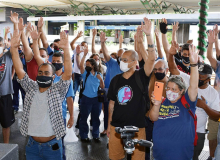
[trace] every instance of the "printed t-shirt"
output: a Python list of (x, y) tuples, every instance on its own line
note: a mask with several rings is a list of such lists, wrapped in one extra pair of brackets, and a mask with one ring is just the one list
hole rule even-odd
[[(129, 79), (125, 79), (121, 74), (117, 76), (120, 76), (117, 82), (116, 81), (116, 75), (111, 81), (108, 92), (108, 98), (113, 101), (115, 102), (111, 125), (115, 127), (120, 127), (129, 126), (127, 125), (135, 126), (140, 128), (144, 128), (145, 126), (145, 122), (146, 104), (145, 106), (142, 94), (143, 95), (136, 82), (135, 78), (135, 74), (133, 74)], [(136, 70), (135, 72), (139, 72), (140, 76), (140, 78), (144, 87), (144, 88), (148, 88), (150, 77), (146, 76), (144, 69), (145, 68), (142, 68), (138, 71)]]
[(185, 66), (182, 61), (180, 61), (176, 58), (175, 57), (175, 62), (177, 66), (177, 68), (181, 71), (190, 75), (190, 67)]
[[(188, 111), (182, 104), (180, 98), (176, 103), (172, 103), (167, 99), (166, 99), (161, 106), (159, 110), (159, 115), (158, 120), (154, 122), (153, 135), (153, 144), (154, 142), (153, 151), (153, 155), (156, 160), (191, 160), (193, 156), (194, 152), (194, 144), (195, 130), (194, 121)], [(188, 89), (185, 95), (186, 101), (189, 103), (191, 111), (195, 114), (196, 105), (197, 101), (193, 102), (189, 99), (188, 93)]]
[(11, 79), (12, 73), (12, 69), (13, 63), (10, 51), (6, 52), (1, 58), (0, 56), (0, 96), (9, 95), (7, 94), (12, 94), (14, 93), (13, 88), (12, 77)]

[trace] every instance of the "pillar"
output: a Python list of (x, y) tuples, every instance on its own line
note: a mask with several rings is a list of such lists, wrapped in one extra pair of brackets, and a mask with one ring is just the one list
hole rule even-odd
[(48, 21), (44, 21), (44, 24), (43, 29), (45, 34), (48, 35)]
[[(97, 20), (93, 20), (95, 21), (90, 21), (90, 26), (97, 26)], [(92, 37), (92, 29), (90, 29), (90, 37)]]
[(74, 23), (70, 24), (69, 25), (69, 35), (74, 35)]
[(187, 41), (188, 39), (189, 41), (189, 36), (190, 24), (179, 24), (179, 28), (176, 34), (177, 34), (177, 42), (180, 43), (186, 43)]
[[(80, 30), (81, 31), (84, 33), (85, 30), (85, 21), (81, 20), (78, 20), (77, 23), (77, 34)], [(79, 38), (79, 42), (82, 41), (84, 41), (84, 34), (83, 35), (83, 36)]]

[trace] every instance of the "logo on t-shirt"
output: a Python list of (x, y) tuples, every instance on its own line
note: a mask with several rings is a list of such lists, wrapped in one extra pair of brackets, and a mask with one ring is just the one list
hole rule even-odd
[(6, 69), (6, 65), (3, 59), (1, 62), (0, 60), (0, 81), (1, 83), (3, 76), (4, 78), (4, 74)]
[(118, 103), (121, 105), (126, 105), (128, 101), (129, 102), (132, 98), (133, 94), (132, 90), (129, 86), (125, 86), (121, 88), (120, 88), (118, 92)]
[(166, 119), (170, 118), (179, 117), (180, 110), (178, 106), (168, 105), (170, 106), (161, 105), (159, 112), (159, 119)]

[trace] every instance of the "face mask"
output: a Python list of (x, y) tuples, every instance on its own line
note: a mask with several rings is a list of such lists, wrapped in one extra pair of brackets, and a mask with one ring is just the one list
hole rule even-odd
[(46, 58), (42, 58), (43, 62), (46, 63)]
[(198, 87), (200, 87), (204, 85), (206, 84), (204, 83), (207, 79), (210, 79), (208, 78), (205, 80), (199, 80)]
[(53, 81), (53, 77), (43, 76), (38, 76), (37, 75), (36, 80), (40, 88), (46, 88), (50, 86), (51, 86), (51, 85)]
[(96, 62), (99, 67), (99, 61), (96, 61)]
[(104, 58), (104, 57), (103, 53), (100, 53), (100, 58)]
[(131, 69), (129, 67), (128, 69), (128, 64), (130, 63), (126, 63), (122, 61), (120, 61), (120, 67), (121, 71), (126, 72), (129, 70)]
[(0, 54), (3, 53), (3, 47), (0, 47)]
[(166, 76), (165, 72), (161, 73), (157, 72), (155, 73), (154, 73), (157, 80), (161, 80)]
[(166, 97), (167, 97), (169, 101), (173, 101), (177, 100), (178, 96), (179, 98), (179, 93), (171, 92), (173, 91), (170, 90), (166, 91)]
[(93, 69), (91, 67), (87, 66), (86, 65), (85, 69), (87, 72), (87, 73), (91, 71)]
[(189, 57), (186, 57), (182, 56), (182, 60), (185, 64), (189, 64), (190, 62)]
[(54, 66), (57, 72), (59, 70), (63, 67), (63, 63), (52, 63)]
[(54, 50), (59, 51), (59, 48), (56, 46), (54, 46)]

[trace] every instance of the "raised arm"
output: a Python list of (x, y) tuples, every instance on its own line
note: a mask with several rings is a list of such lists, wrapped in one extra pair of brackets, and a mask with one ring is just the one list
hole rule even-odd
[(143, 21), (141, 27), (143, 31), (146, 35), (147, 36), (148, 48), (148, 57), (147, 59), (146, 51), (144, 51), (145, 49), (143, 43), (143, 36), (140, 35), (142, 34), (139, 29), (138, 33), (138, 42), (141, 49), (141, 51), (140, 51), (145, 62), (144, 68), (146, 76), (150, 76), (151, 73), (153, 69), (154, 64), (156, 57), (155, 48), (154, 44), (153, 37), (151, 30), (152, 30), (151, 23), (151, 21), (145, 17), (144, 19), (144, 23), (143, 25)]
[(27, 40), (30, 35), (32, 28), (31, 22), (27, 22), (27, 23), (26, 27), (27, 25), (26, 29), (26, 33), (25, 34), (27, 38)]
[(18, 30), (14, 30), (14, 32), (13, 37), (11, 34), (11, 46), (10, 51), (12, 56), (13, 66), (15, 69), (16, 75), (17, 73), (18, 79), (22, 80), (25, 75), (25, 71), (23, 69), (23, 65), (20, 59), (18, 51), (18, 47), (20, 44), (20, 40), (21, 32), (20, 34)]
[(19, 14), (15, 12), (12, 12), (11, 10), (11, 16), (10, 17), (11, 21), (14, 25), (14, 30), (18, 30), (18, 22), (19, 24), (18, 16)]
[(19, 20), (18, 29), (19, 27), (19, 32), (21, 32), (21, 39), (23, 46), (25, 58), (26, 61), (30, 61), (33, 57), (33, 54), (31, 49), (29, 45), (28, 38), (28, 36), (27, 38), (24, 32), (25, 25), (23, 23), (23, 18), (20, 18)]
[(68, 35), (63, 31), (61, 32), (60, 33), (60, 42), (58, 43), (54, 42), (59, 48), (63, 49), (64, 53), (64, 72), (62, 76), (62, 79), (65, 80), (70, 80), (72, 76), (72, 63), (70, 54), (69, 50), (69, 46)]
[[(10, 27), (5, 27), (5, 32), (4, 39), (5, 43), (9, 44), (8, 43), (8, 33), (10, 33)], [(9, 48), (10, 46), (9, 47), (7, 46), (5, 47)]]
[(207, 57), (210, 62), (211, 65), (214, 70), (218, 69), (217, 68), (217, 60), (214, 58), (213, 53), (213, 44), (215, 41), (216, 37), (215, 36), (215, 32), (210, 30), (208, 34), (208, 41), (209, 43), (207, 51)]
[[(191, 70), (190, 73), (190, 84), (188, 89), (188, 93), (190, 100), (194, 102), (196, 100), (198, 92), (198, 82), (199, 76), (198, 69), (198, 53), (200, 52), (196, 52), (196, 47), (192, 45), (190, 45), (189, 48), (189, 54)], [(195, 65), (196, 63), (197, 65)]]
[(213, 30), (215, 33), (215, 42), (216, 56), (219, 57), (220, 55), (220, 49), (218, 39), (219, 32), (217, 23), (213, 28)]
[(162, 42), (165, 54), (166, 54), (166, 58), (168, 59), (169, 52), (170, 46), (168, 41), (167, 36), (166, 34), (168, 29), (167, 26), (167, 21), (164, 17), (164, 20), (163, 18), (161, 23), (160, 21), (160, 30), (162, 34)]
[(179, 26), (179, 22), (174, 22), (174, 24), (172, 24), (172, 41), (176, 41), (177, 43), (177, 40), (176, 33), (179, 28), (178, 24)]
[(105, 42), (107, 38), (106, 37), (105, 33), (103, 32), (101, 32), (100, 35), (101, 47), (104, 57), (107, 62), (110, 60), (110, 55), (108, 53), (107, 46), (106, 48)]
[(123, 35), (120, 35), (119, 40), (119, 49), (123, 48), (122, 47), (122, 44), (124, 40), (123, 37)]
[(139, 43), (137, 41), (137, 31), (134, 36), (134, 49), (138, 54), (139, 58), (139, 62), (142, 61), (143, 58), (142, 57), (141, 53), (139, 51)]
[(40, 37), (43, 45), (43, 47), (47, 49), (49, 45), (45, 34), (43, 30), (43, 28), (44, 22), (42, 17), (40, 17), (40, 19), (38, 21), (38, 32), (42, 32), (41, 33)]
[(44, 60), (41, 58), (38, 44), (38, 39), (40, 39), (40, 36), (41, 32), (38, 33), (37, 31), (37, 27), (36, 26), (34, 27), (33, 25), (32, 29), (31, 33), (30, 33), (33, 40), (33, 47), (34, 57), (38, 65), (39, 66), (44, 63)]
[(95, 46), (95, 39), (97, 34), (97, 30), (95, 29), (93, 29), (92, 32), (93, 33), (92, 36), (92, 54), (95, 54), (96, 53)]
[(174, 55), (175, 55), (179, 47), (178, 43), (176, 41), (172, 41), (172, 43), (171, 47), (169, 51), (168, 62), (169, 70), (172, 75), (179, 75), (180, 73), (179, 68), (178, 70), (177, 66), (175, 62), (175, 58)]
[[(86, 57), (88, 53), (88, 47), (86, 44), (84, 47), (84, 54), (82, 59), (81, 60), (80, 62), (80, 58), (78, 55), (77, 57), (80, 64), (80, 70), (81, 74), (83, 74), (85, 70), (84, 64), (85, 62)], [(76, 46), (78, 47), (80, 46)], [(77, 49), (78, 49), (79, 48), (77, 48)]]
[(83, 32), (81, 30), (80, 33), (79, 31), (77, 35), (70, 44), (72, 50), (75, 50), (75, 43), (82, 35), (83, 37)]
[(155, 32), (155, 34), (157, 47), (158, 57), (163, 58), (163, 54), (161, 48), (160, 34), (158, 29), (156, 27)]

